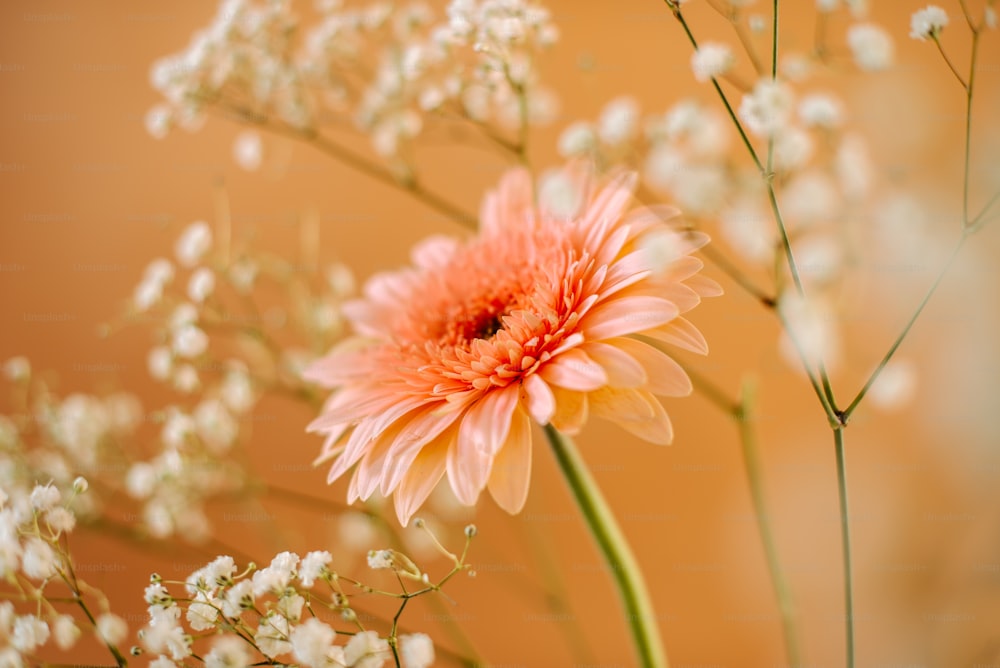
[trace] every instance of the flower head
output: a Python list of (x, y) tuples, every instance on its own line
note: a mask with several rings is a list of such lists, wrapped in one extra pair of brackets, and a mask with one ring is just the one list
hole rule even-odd
[(910, 37), (919, 40), (925, 40), (929, 38), (935, 39), (947, 25), (949, 21), (947, 13), (940, 7), (933, 5), (929, 5), (925, 8), (917, 11), (911, 17), (911, 28)]
[[(514, 169), (484, 201), (479, 234), (468, 241), (434, 236), (415, 247), (412, 268), (371, 278), (362, 298), (343, 306), (358, 333), (308, 369), (307, 378), (336, 390), (310, 429), (328, 436), (319, 462), (335, 458), (328, 477), (331, 482), (356, 466), (348, 492), (350, 501), (375, 493), (394, 494), (398, 518), (405, 524), (445, 473), (459, 501), (471, 506), (487, 486), (500, 506), (514, 514), (525, 504), (531, 467), (532, 421), (576, 434), (591, 414), (609, 419), (647, 440), (668, 444), (672, 439), (671, 422), (656, 396), (688, 395), (691, 383), (681, 368), (654, 344), (667, 343), (700, 353), (708, 352), (703, 336), (681, 315), (720, 290), (714, 282), (698, 275), (703, 263), (689, 254), (708, 241), (701, 233), (680, 232), (664, 222), (677, 214), (673, 209), (642, 210), (626, 215), (635, 181), (632, 174), (620, 174), (598, 189), (582, 169), (569, 169), (583, 194), (577, 212), (556, 214), (534, 204), (529, 173)], [(675, 239), (670, 258), (646, 249), (648, 239), (667, 233)]]

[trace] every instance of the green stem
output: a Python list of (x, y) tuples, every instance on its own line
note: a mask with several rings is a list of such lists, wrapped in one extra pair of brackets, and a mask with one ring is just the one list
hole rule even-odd
[(968, 235), (964, 234), (952, 251), (948, 259), (931, 286), (903, 329), (870, 376), (862, 388), (845, 410), (840, 413), (840, 421), (845, 425), (873, 385), (885, 367), (894, 355), (939, 287), (954, 262)]
[(782, 569), (772, 529), (770, 516), (764, 491), (764, 485), (756, 437), (752, 424), (755, 401), (755, 391), (753, 385), (748, 381), (743, 384), (740, 402), (733, 416), (738, 423), (746, 474), (750, 491), (760, 539), (764, 550), (768, 568), (781, 619), (786, 655), (789, 666), (796, 668), (803, 665), (801, 649), (795, 619), (796, 614), (789, 586)]
[(545, 432), (554, 454), (584, 518), (609, 566), (621, 596), (641, 666), (648, 668), (666, 668), (668, 664), (651, 603), (642, 574), (627, 542), (610, 508), (571, 439), (550, 425), (545, 425)]
[(847, 668), (854, 668), (854, 614), (852, 572), (849, 521), (849, 509), (847, 492), (845, 455), (843, 435), (844, 426), (833, 428), (838, 481), (839, 505), (843, 559), (845, 611), (846, 650), (847, 654), (846, 661)]

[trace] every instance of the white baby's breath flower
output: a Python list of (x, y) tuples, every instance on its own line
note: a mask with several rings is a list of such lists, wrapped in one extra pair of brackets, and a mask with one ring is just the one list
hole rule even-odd
[(252, 664), (245, 640), (236, 636), (224, 635), (216, 639), (211, 651), (205, 655), (205, 668), (243, 668)]
[(143, 275), (144, 279), (158, 284), (163, 285), (170, 283), (173, 279), (175, 274), (174, 268), (170, 261), (164, 258), (156, 258), (149, 263), (146, 268)]
[(289, 621), (284, 617), (278, 614), (271, 614), (262, 618), (253, 639), (261, 652), (266, 656), (273, 659), (278, 656), (292, 651), (292, 644), (288, 641), (290, 629)]
[(328, 665), (328, 656), (333, 645), (336, 634), (335, 630), (318, 619), (312, 618), (294, 628), (290, 637), (293, 654), (297, 661), (311, 668), (322, 668)]
[(149, 606), (158, 606), (162, 607), (167, 605), (174, 600), (168, 590), (158, 581), (147, 586), (144, 591), (144, 599)]
[(21, 653), (13, 647), (8, 647), (0, 650), (0, 667), (5, 668), (22, 668), (25, 666)]
[(875, 382), (871, 387), (867, 396), (876, 406), (885, 410), (895, 410), (903, 407), (911, 401), (916, 393), (917, 377), (917, 371), (915, 366), (910, 360), (895, 358), (884, 367)]
[(735, 62), (731, 48), (727, 44), (712, 42), (703, 42), (691, 56), (691, 65), (695, 79), (700, 82), (706, 82), (723, 75), (731, 69)]
[(275, 556), (269, 566), (254, 573), (252, 580), (253, 584), (253, 591), (256, 596), (261, 596), (270, 592), (281, 592), (287, 587), (293, 576), (299, 561), (298, 554), (286, 551)]
[(32, 614), (15, 617), (13, 624), (13, 629), (9, 640), (12, 647), (17, 650), (24, 653), (31, 653), (37, 648), (44, 645), (48, 641), (50, 630), (46, 622)]
[(100, 639), (109, 644), (118, 645), (126, 639), (128, 632), (128, 626), (124, 619), (119, 616), (112, 613), (104, 613), (97, 617), (96, 622), (95, 631)]
[(242, 257), (234, 262), (228, 269), (229, 279), (235, 289), (242, 294), (248, 294), (252, 289), (257, 276), (259, 272), (259, 268), (256, 262), (250, 258)]
[(200, 356), (207, 350), (209, 341), (208, 337), (203, 330), (192, 324), (181, 327), (174, 332), (172, 339), (172, 349), (179, 357), (191, 359)]
[(623, 96), (612, 100), (605, 105), (598, 120), (597, 133), (601, 140), (609, 145), (616, 146), (627, 142), (634, 138), (638, 130), (638, 123), (640, 112), (638, 102), (632, 98)]
[(947, 13), (940, 7), (933, 5), (929, 5), (925, 8), (917, 11), (911, 16), (911, 28), (910, 37), (919, 40), (936, 39), (948, 24), (949, 20)]
[(824, 301), (813, 298), (808, 300), (799, 296), (793, 292), (788, 292), (779, 299), (778, 307), (788, 325), (788, 331), (783, 332), (780, 347), (782, 353), (788, 363), (798, 370), (802, 368), (799, 353), (800, 348), (807, 362), (813, 369), (821, 362), (825, 363), (828, 369), (837, 366), (839, 345), (833, 312), (829, 304)]
[(189, 604), (185, 616), (192, 629), (196, 631), (206, 631), (214, 628), (218, 615), (218, 609), (216, 605), (204, 591), (200, 591), (195, 594), (195, 600)]
[(221, 454), (227, 451), (235, 442), (239, 432), (239, 425), (221, 400), (214, 398), (209, 398), (201, 401), (194, 410), (193, 416), (199, 436), (212, 452), (216, 454)]
[(32, 508), (37, 511), (45, 511), (59, 504), (61, 500), (61, 494), (58, 488), (50, 484), (45, 485), (36, 485), (33, 489), (29, 497)]
[(762, 136), (771, 136), (786, 125), (792, 110), (794, 96), (789, 86), (779, 81), (764, 79), (757, 82), (751, 94), (744, 96), (738, 114), (752, 133)]
[(316, 580), (320, 578), (323, 573), (332, 560), (332, 555), (327, 551), (311, 551), (302, 560), (298, 570), (298, 576), (303, 586), (307, 587), (312, 587)]
[(158, 104), (147, 111), (144, 120), (145, 128), (149, 135), (156, 139), (163, 139), (168, 135), (173, 123), (173, 113), (170, 107), (164, 104)]
[(590, 123), (583, 121), (578, 121), (571, 124), (564, 129), (558, 138), (558, 153), (565, 158), (577, 157), (586, 155), (593, 150), (596, 144), (596, 137), (594, 129)]
[(150, 350), (147, 356), (147, 368), (150, 374), (154, 379), (162, 381), (166, 380), (170, 377), (173, 365), (173, 356), (169, 348), (165, 346), (156, 346)]
[(245, 641), (238, 637), (230, 635), (223, 635), (216, 639), (210, 652), (204, 656), (205, 668), (244, 668), (252, 663)]
[(212, 235), (208, 224), (203, 221), (196, 221), (186, 228), (175, 245), (175, 254), (182, 267), (192, 267), (199, 262), (212, 246)]
[(65, 651), (73, 647), (80, 636), (81, 632), (72, 616), (67, 614), (60, 614), (52, 620), (52, 633), (56, 646), (60, 649)]
[(364, 631), (353, 636), (344, 648), (346, 663), (353, 668), (380, 668), (390, 656), (390, 649), (387, 641), (378, 637), (376, 631)]
[(393, 567), (393, 551), (388, 549), (382, 550), (370, 550), (367, 556), (367, 562), (369, 567), (373, 569), (389, 569)]
[(827, 129), (834, 129), (842, 123), (843, 112), (841, 103), (835, 98), (829, 95), (816, 93), (805, 96), (801, 101), (798, 108), (798, 114), (803, 124), (809, 127), (815, 127)]
[(52, 508), (45, 513), (44, 518), (45, 523), (55, 535), (59, 535), (63, 533), (72, 531), (75, 526), (76, 521), (76, 517), (71, 511), (64, 507), (59, 506)]
[(400, 652), (403, 668), (427, 668), (433, 665), (435, 658), (434, 646), (430, 637), (423, 633), (413, 633), (400, 636)]
[(143, 279), (136, 287), (133, 293), (132, 300), (133, 305), (137, 311), (143, 312), (148, 310), (160, 302), (163, 296), (163, 284), (147, 279)]
[(187, 291), (188, 296), (194, 303), (203, 303), (213, 292), (215, 288), (215, 274), (209, 269), (205, 267), (200, 267), (193, 272), (189, 280)]
[[(155, 607), (150, 609), (150, 619), (141, 634), (143, 643), (148, 651), (159, 654), (169, 653), (174, 660), (182, 660), (191, 654), (190, 639), (179, 622), (180, 614), (180, 608), (174, 604), (168, 607)], [(205, 630), (212, 628), (211, 624)]]
[(342, 298), (354, 295), (356, 288), (356, 284), (353, 273), (350, 268), (342, 263), (334, 263), (327, 267), (325, 276), (328, 284), (335, 297)]
[(157, 474), (155, 468), (150, 464), (146, 462), (137, 462), (130, 467), (125, 478), (126, 490), (131, 497), (137, 499), (144, 499), (149, 497), (152, 493), (156, 484), (157, 478)]
[(37, 537), (33, 536), (25, 539), (22, 557), (22, 568), (24, 575), (31, 579), (38, 580), (44, 580), (55, 575), (58, 563), (57, 556), (49, 544)]
[(26, 357), (22, 356), (16, 356), (8, 359), (4, 362), (3, 369), (4, 374), (11, 382), (22, 382), (26, 380), (30, 377), (31, 371), (30, 363)]
[(860, 69), (868, 71), (879, 71), (887, 69), (893, 64), (894, 48), (892, 39), (884, 29), (872, 23), (860, 23), (851, 26), (847, 33), (847, 42), (855, 62)]
[(149, 662), (149, 668), (177, 668), (177, 664), (172, 660), (165, 656), (161, 655)]
[(221, 605), (224, 615), (229, 618), (236, 618), (241, 615), (245, 605), (252, 606), (254, 601), (253, 583), (248, 579), (244, 579), (225, 590)]
[(161, 441), (170, 448), (177, 450), (184, 448), (189, 438), (193, 437), (196, 433), (197, 428), (194, 419), (189, 415), (175, 408), (170, 408), (167, 412), (167, 416), (160, 434)]
[(583, 194), (574, 181), (564, 170), (556, 169), (542, 174), (539, 180), (538, 194), (540, 205), (550, 213), (559, 218), (570, 219), (579, 209), (582, 202)]
[(984, 11), (984, 23), (987, 28), (996, 29), (999, 23), (997, 10), (991, 5), (987, 5)]
[(201, 386), (200, 376), (194, 366), (190, 364), (181, 364), (174, 369), (173, 376), (173, 387), (179, 392), (186, 394), (192, 394), (199, 390)]
[(774, 165), (777, 170), (788, 172), (802, 168), (812, 157), (814, 149), (814, 144), (812, 138), (808, 132), (796, 126), (789, 126), (777, 133), (774, 144)]
[(261, 165), (263, 158), (263, 146), (260, 134), (254, 131), (247, 130), (240, 133), (234, 141), (233, 148), (233, 157), (238, 166), (247, 171), (256, 171)]

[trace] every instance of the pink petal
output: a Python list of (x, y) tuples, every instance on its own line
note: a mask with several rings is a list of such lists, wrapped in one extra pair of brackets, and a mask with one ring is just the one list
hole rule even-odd
[(646, 296), (633, 296), (615, 299), (598, 305), (581, 320), (580, 329), (587, 340), (599, 340), (633, 333), (664, 325), (677, 317), (679, 312), (676, 306), (670, 302), (656, 297)]
[(493, 463), (488, 485), (490, 492), (500, 507), (512, 515), (520, 512), (526, 501), (529, 487), (531, 472), (532, 439), (531, 424), (528, 415), (518, 407), (513, 417), (510, 433), (506, 442), (499, 451)]
[(589, 391), (604, 386), (608, 381), (608, 377), (603, 367), (592, 359), (579, 349), (573, 349), (560, 354), (541, 368), (540, 374), (545, 381), (552, 385), (579, 391)]
[(590, 395), (590, 399), (595, 412), (619, 425), (631, 433), (655, 444), (668, 445), (673, 441), (673, 428), (668, 416), (659, 401), (649, 392), (638, 390), (605, 388)]
[(459, 247), (459, 241), (453, 237), (442, 235), (434, 235), (418, 243), (411, 252), (411, 258), (414, 264), (422, 269), (436, 269), (446, 265)]
[(574, 391), (556, 387), (551, 387), (556, 403), (556, 410), (549, 423), (561, 432), (572, 435), (578, 433), (586, 421), (588, 414), (588, 393)]
[(674, 345), (689, 351), (704, 355), (708, 354), (708, 345), (700, 331), (691, 323), (683, 317), (678, 317), (673, 321), (663, 326), (641, 332), (644, 335)]
[(524, 381), (522, 386), (526, 395), (526, 402), (529, 415), (538, 423), (544, 425), (549, 423), (556, 409), (555, 397), (552, 390), (544, 380), (537, 374), (531, 374)]
[(647, 372), (639, 362), (618, 346), (618, 342), (625, 339), (616, 339), (606, 342), (587, 342), (580, 348), (605, 370), (608, 380), (608, 384), (614, 387), (640, 387), (647, 383)]
[(518, 401), (519, 393), (516, 384), (506, 388), (489, 391), (466, 412), (459, 429), (459, 442), (472, 442), (476, 448), (492, 457), (499, 449), (507, 437), (510, 427), (511, 417)]
[(492, 457), (479, 450), (472, 441), (468, 440), (463, 441), (460, 435), (449, 447), (446, 462), (446, 470), (449, 481), (457, 499), (463, 504), (469, 506), (474, 505), (480, 493), (487, 483)]
[(387, 496), (398, 485), (412, 463), (429, 444), (437, 440), (445, 430), (452, 426), (461, 414), (461, 411), (454, 410), (443, 412), (432, 406), (424, 410), (410, 421), (395, 439), (386, 458), (381, 476), (380, 492)]
[(394, 495), (394, 504), (399, 521), (405, 527), (412, 516), (425, 501), (445, 472), (448, 453), (454, 441), (454, 432), (450, 432), (446, 438), (439, 439), (422, 449), (401, 481)]
[(685, 284), (703, 297), (716, 297), (725, 294), (721, 285), (712, 279), (702, 275), (695, 275), (685, 280)]
[(648, 381), (644, 388), (654, 394), (677, 397), (690, 395), (693, 389), (689, 378), (680, 365), (665, 353), (642, 341), (629, 338), (619, 338), (608, 341), (626, 353), (645, 369)]

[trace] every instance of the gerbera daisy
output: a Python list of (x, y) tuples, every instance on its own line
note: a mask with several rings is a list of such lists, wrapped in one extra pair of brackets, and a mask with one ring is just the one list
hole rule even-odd
[(309, 430), (327, 435), (319, 463), (334, 459), (328, 478), (331, 483), (355, 466), (348, 493), (349, 503), (375, 493), (394, 496), (397, 515), (404, 526), (445, 473), (459, 501), (471, 506), (486, 487), (500, 506), (514, 514), (525, 504), (530, 479), (533, 421), (570, 434), (578, 432), (590, 414), (607, 418), (646, 440), (667, 445), (673, 438), (671, 422), (656, 396), (686, 396), (692, 384), (679, 365), (659, 348), (662, 342), (703, 354), (708, 350), (702, 335), (682, 314), (698, 304), (701, 297), (721, 294), (717, 284), (697, 274), (703, 263), (689, 254), (707, 242), (707, 236), (671, 227), (674, 209), (644, 209), (625, 215), (635, 186), (635, 175), (619, 173), (598, 189), (581, 170), (566, 171), (580, 198), (573, 214), (562, 201), (558, 215), (534, 203), (531, 175), (521, 168), (505, 174), (498, 188), (486, 196), (481, 212), (481, 230), (469, 241), (437, 235), (422, 242), (412, 252), (413, 267), (371, 277), (362, 297), (343, 308), (357, 333), (307, 370), (307, 379), (336, 390)]

